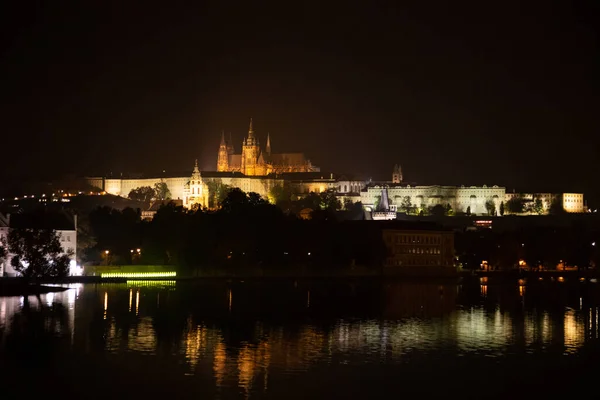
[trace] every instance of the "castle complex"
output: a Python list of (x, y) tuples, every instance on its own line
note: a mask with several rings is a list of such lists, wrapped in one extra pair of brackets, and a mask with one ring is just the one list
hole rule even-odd
[[(224, 188), (236, 187), (246, 192), (254, 192), (269, 200), (273, 188), (286, 185), (295, 196), (301, 197), (313, 192), (319, 193), (329, 190), (335, 191), (342, 202), (361, 202), (365, 210), (388, 219), (398, 211), (410, 209), (414, 212), (440, 205), (457, 213), (486, 214), (497, 214), (503, 204), (516, 195), (499, 186), (443, 186), (439, 185), (419, 186), (405, 183), (400, 165), (393, 167), (391, 181), (381, 182), (353, 179), (331, 173), (323, 173), (306, 158), (303, 153), (272, 153), (270, 135), (266, 136), (266, 147), (262, 149), (254, 131), (251, 118), (247, 136), (242, 143), (241, 153), (236, 154), (230, 138), (227, 142), (222, 132), (218, 153), (216, 171), (200, 171), (196, 162), (191, 175), (183, 174), (168, 176), (129, 179), (87, 178), (88, 185), (102, 189), (110, 194), (127, 197), (131, 190), (145, 186), (151, 187), (160, 182), (166, 183), (173, 199), (180, 200), (185, 207), (215, 207), (216, 194)], [(562, 193), (563, 208), (568, 212), (585, 212), (583, 194)], [(525, 201), (542, 200), (545, 212), (557, 194), (521, 194)]]

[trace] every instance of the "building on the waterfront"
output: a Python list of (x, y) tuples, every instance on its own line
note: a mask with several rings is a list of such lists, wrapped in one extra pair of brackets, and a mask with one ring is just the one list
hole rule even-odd
[(222, 172), (239, 172), (247, 176), (264, 176), (289, 172), (318, 172), (319, 168), (312, 165), (310, 160), (306, 159), (303, 153), (273, 153), (271, 147), (271, 142), (270, 135), (267, 133), (266, 144), (264, 150), (260, 148), (260, 143), (254, 132), (252, 119), (250, 119), (248, 134), (242, 143), (241, 153), (236, 153), (230, 138), (227, 142), (223, 132), (218, 152), (217, 165), (217, 171)]
[(414, 268), (431, 267), (441, 267), (446, 268), (450, 271), (456, 271), (454, 264), (454, 236), (452, 231), (432, 230), (419, 229), (415, 230), (390, 227), (389, 229), (383, 229), (383, 240), (387, 249), (387, 256), (385, 262), (385, 267), (390, 268), (405, 268), (414, 269), (407, 272), (415, 272)]
[[(10, 229), (47, 229), (54, 230), (58, 235), (64, 253), (71, 252), (71, 273), (73, 274), (77, 267), (76, 262), (77, 238), (77, 215), (72, 216), (64, 212), (55, 214), (49, 214), (40, 219), (27, 214), (10, 214), (4, 215), (0, 214), (0, 238), (4, 243), (9, 233)], [(13, 255), (9, 253), (5, 259), (0, 261), (0, 277), (5, 276), (17, 276), (18, 272), (14, 270), (10, 263)]]

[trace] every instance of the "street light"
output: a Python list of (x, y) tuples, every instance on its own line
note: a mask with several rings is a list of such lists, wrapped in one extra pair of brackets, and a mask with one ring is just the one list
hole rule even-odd
[(109, 250), (105, 250), (105, 254), (107, 255), (111, 252)]

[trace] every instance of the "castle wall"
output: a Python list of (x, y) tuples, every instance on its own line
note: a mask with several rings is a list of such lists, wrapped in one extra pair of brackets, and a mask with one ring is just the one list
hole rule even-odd
[(145, 186), (153, 187), (157, 183), (163, 182), (166, 183), (173, 199), (183, 199), (185, 186), (190, 178), (188, 177), (172, 177), (168, 178), (155, 178), (133, 179), (105, 179), (104, 189), (107, 193), (123, 197), (127, 197), (131, 190), (134, 189)]

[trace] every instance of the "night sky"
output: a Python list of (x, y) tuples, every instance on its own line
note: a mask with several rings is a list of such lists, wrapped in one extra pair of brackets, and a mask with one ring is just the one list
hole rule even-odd
[(203, 169), (214, 170), (221, 129), (231, 132), (238, 152), (250, 118), (262, 143), (269, 131), (274, 152), (303, 151), (321, 170), (362, 174), (378, 179), (390, 179), (393, 165), (401, 162), (406, 180), (422, 184), (496, 184), (523, 190), (552, 191), (583, 191), (590, 197), (598, 196), (599, 149), (598, 98), (598, 35), (591, 16), (599, 12), (597, 2), (537, 1), (515, 2), (415, 2), (413, 6), (368, 2), (259, 2), (199, 1), (196, 8), (173, 6), (172, 2), (88, 1), (72, 2), (12, 1), (0, 6), (2, 41), (1, 86), (2, 178), (61, 176), (65, 174), (94, 175), (115, 172), (191, 171), (195, 157)]

